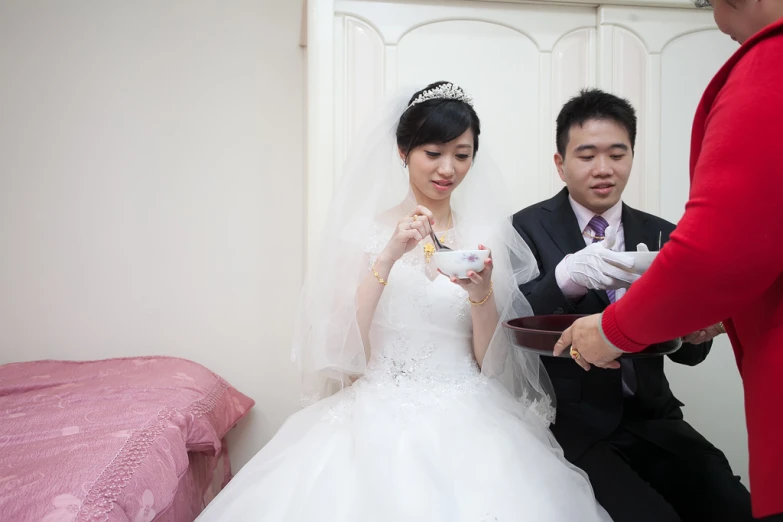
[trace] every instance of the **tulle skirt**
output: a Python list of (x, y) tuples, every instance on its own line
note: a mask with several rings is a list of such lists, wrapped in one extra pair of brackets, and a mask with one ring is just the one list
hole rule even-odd
[(374, 384), (362, 379), (339, 393), (292, 415), (264, 448), (245, 465), (199, 517), (198, 522), (333, 522), (356, 521), (379, 522), (520, 522), (577, 522), (610, 521), (609, 516), (596, 502), (585, 474), (568, 464), (546, 426), (524, 410), (499, 384), (479, 376), (472, 380), (437, 390), (384, 383)]

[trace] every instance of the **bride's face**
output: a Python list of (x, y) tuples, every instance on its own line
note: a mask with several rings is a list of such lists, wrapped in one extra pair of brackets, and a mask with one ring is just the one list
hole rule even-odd
[[(468, 129), (456, 139), (444, 144), (425, 144), (413, 150), (408, 157), (408, 166), (411, 185), (417, 197), (422, 196), (432, 200), (440, 200), (448, 198), (454, 190), (464, 179), (472, 164), (474, 152), (473, 150), (474, 138), (472, 130)], [(402, 158), (405, 159), (405, 154), (400, 152)]]

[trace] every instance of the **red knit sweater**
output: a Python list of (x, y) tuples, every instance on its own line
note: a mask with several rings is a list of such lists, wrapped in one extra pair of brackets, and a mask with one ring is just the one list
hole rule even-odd
[(648, 272), (616, 303), (605, 310), (601, 324), (608, 339), (622, 350), (636, 352), (648, 345), (684, 335), (724, 320), (743, 380), (750, 459), (750, 481), (754, 516), (760, 517), (783, 512), (783, 19), (749, 39), (716, 75), (706, 90), (695, 115), (691, 146), (691, 190), (685, 212), (676, 229)]

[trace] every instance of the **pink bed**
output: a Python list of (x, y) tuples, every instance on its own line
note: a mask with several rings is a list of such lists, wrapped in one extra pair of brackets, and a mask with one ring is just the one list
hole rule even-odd
[(83, 362), (41, 361), (0, 365), (0, 517), (3, 521), (24, 522), (153, 522), (191, 522), (231, 476), (224, 436), (255, 403), (205, 367), (184, 359), (161, 357), (143, 357)]

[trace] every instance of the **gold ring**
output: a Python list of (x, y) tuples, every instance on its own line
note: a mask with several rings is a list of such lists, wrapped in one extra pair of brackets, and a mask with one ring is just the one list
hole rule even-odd
[(577, 350), (572, 347), (570, 351), (570, 353), (571, 357), (575, 360), (579, 359), (581, 356), (581, 355)]

